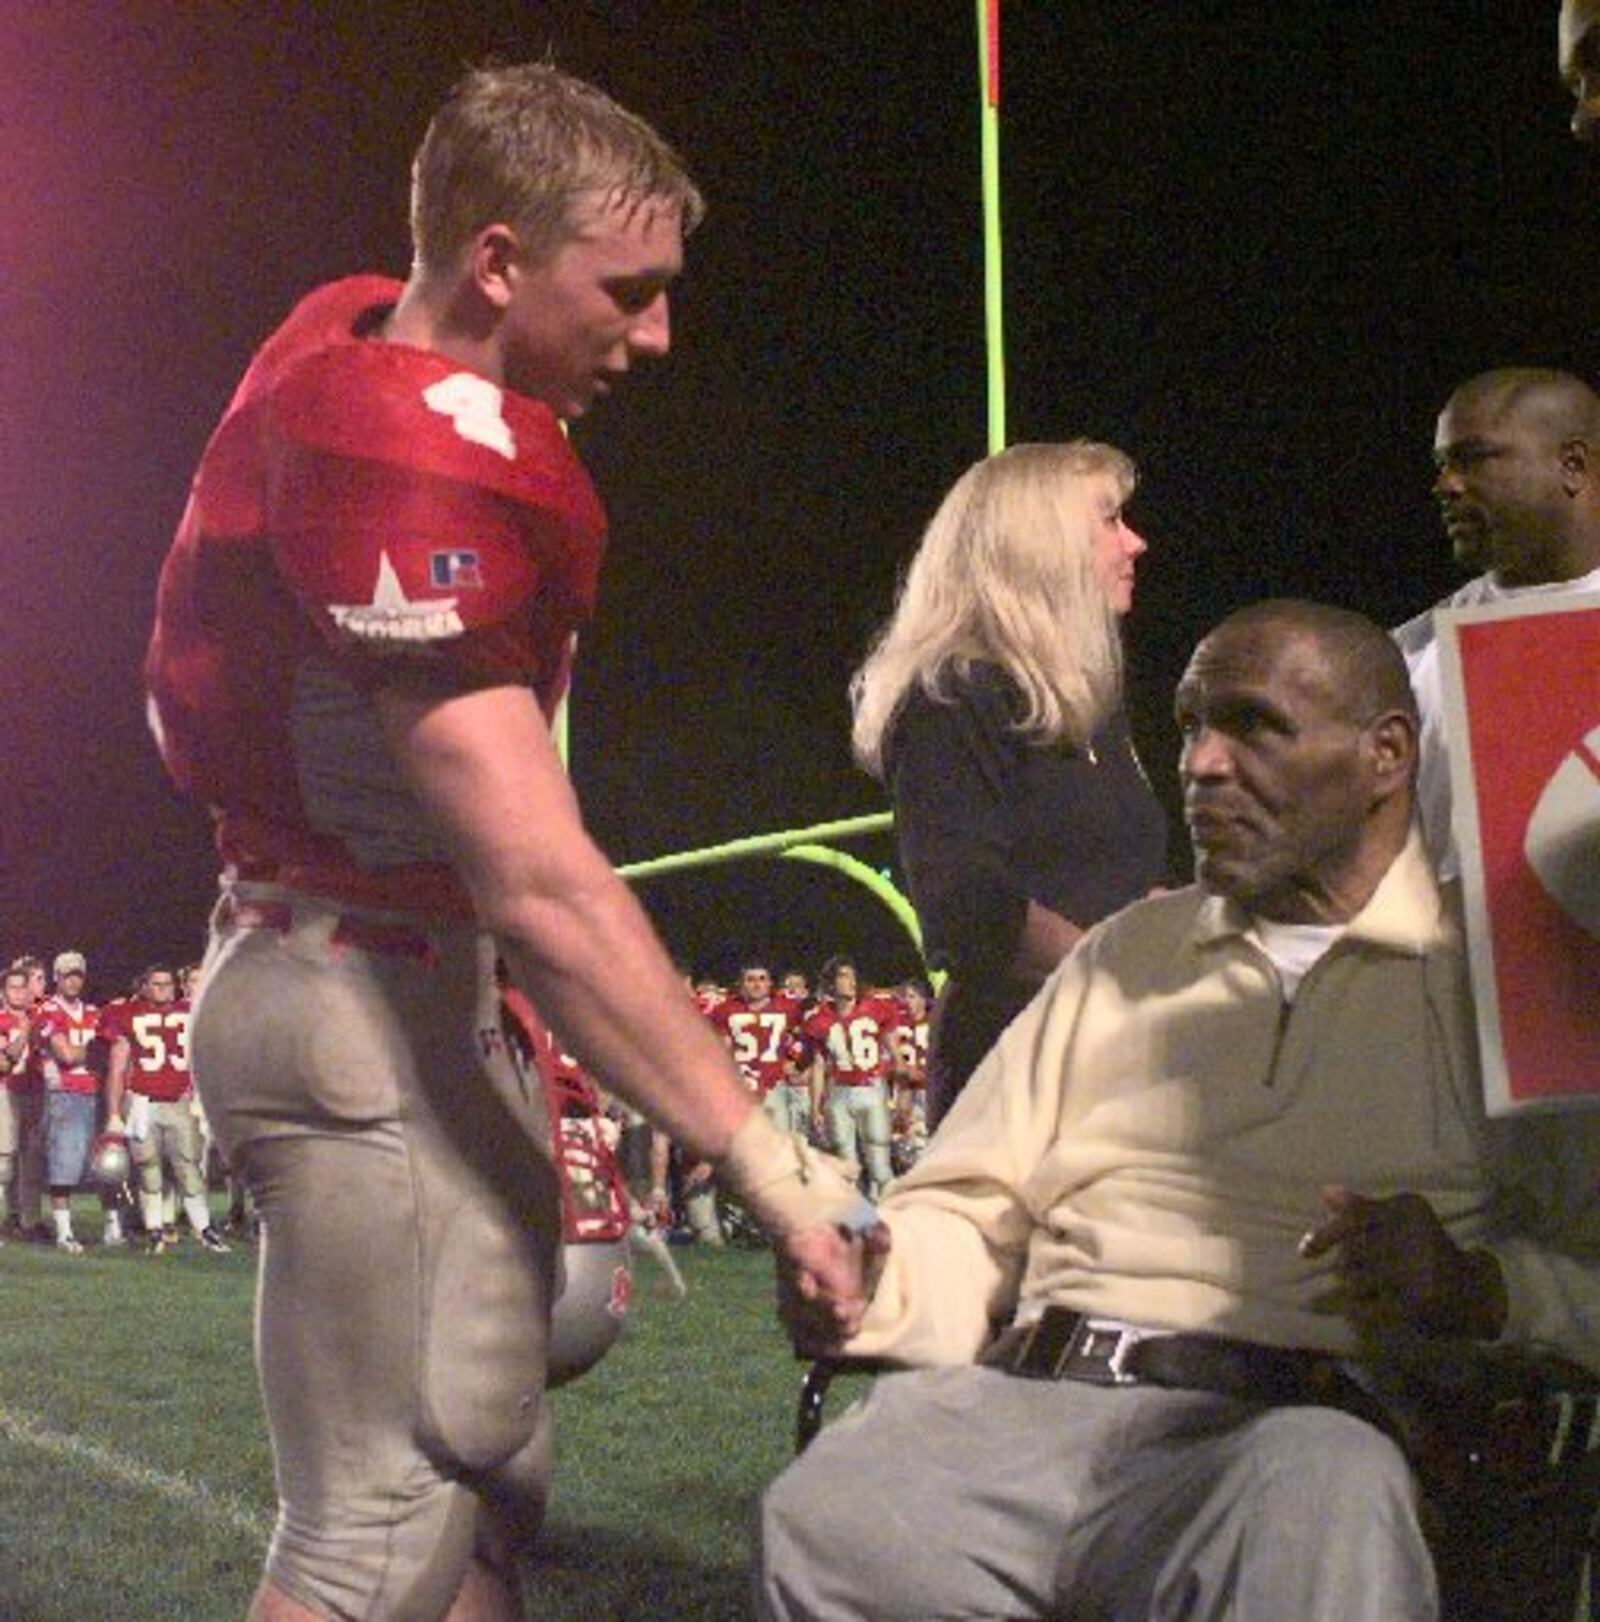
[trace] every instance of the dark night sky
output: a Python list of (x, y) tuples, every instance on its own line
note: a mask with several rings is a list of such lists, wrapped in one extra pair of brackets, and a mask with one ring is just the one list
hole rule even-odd
[[(166, 788), (143, 728), (137, 675), (158, 565), (204, 439), (253, 347), (314, 282), (364, 268), (404, 272), (406, 163), (431, 109), (465, 62), (545, 51), (655, 121), (688, 157), (712, 203), (675, 308), (675, 357), (580, 427), (577, 438), (613, 513), (606, 596), (579, 674), (573, 767), (597, 837), (618, 861), (882, 807), (882, 792), (848, 763), (845, 682), (942, 490), (985, 447), (973, 6), (932, 0), (314, 4), (285, 0), (77, 0), (8, 21), (0, 52), (0, 386), (0, 548), (6, 581), (0, 951), (83, 945), (104, 989), (148, 957), (197, 951), (213, 873), (203, 820)], [(1553, 62), (1554, 0), (1134, 4), (1116, 0), (1006, 0), (1002, 131), (1012, 440), (1093, 434), (1129, 448), (1145, 470), (1134, 519), (1153, 542), (1130, 629), (1135, 725), (1153, 776), (1166, 791), (1174, 768), (1166, 698), (1196, 636), (1230, 606), (1267, 593), (1321, 596), (1397, 621), (1450, 587), (1453, 574), (1427, 496), (1432, 420), (1453, 385), (1490, 364), (1546, 363), (1600, 375), (1600, 168), (1569, 140)], [(645, 898), (680, 955), (719, 968), (750, 947), (805, 962), (845, 945), (876, 975), (910, 969), (909, 947), (865, 894), (828, 875), (770, 862), (648, 885)], [(850, 848), (883, 863), (885, 840)]]

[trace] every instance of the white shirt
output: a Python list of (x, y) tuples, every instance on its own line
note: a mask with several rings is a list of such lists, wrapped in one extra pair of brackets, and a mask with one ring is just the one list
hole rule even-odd
[(1344, 924), (1321, 925), (1289, 923), (1254, 917), (1248, 936), (1270, 959), (1278, 973), (1285, 1002), (1292, 1002), (1301, 982), (1310, 970), (1344, 932)]
[(1406, 659), (1421, 718), (1419, 769), (1417, 791), (1418, 817), (1431, 858), (1441, 878), (1450, 880), (1460, 875), (1460, 860), (1452, 832), (1450, 768), (1443, 730), (1443, 694), (1435, 619), (1437, 609), (1600, 590), (1600, 568), (1575, 579), (1520, 587), (1506, 587), (1491, 573), (1472, 580), (1449, 597), (1392, 632)]

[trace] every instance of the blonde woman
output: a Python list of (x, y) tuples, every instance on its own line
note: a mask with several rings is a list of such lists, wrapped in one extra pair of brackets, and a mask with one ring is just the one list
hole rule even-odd
[(1167, 826), (1133, 750), (1122, 707), (1121, 619), (1132, 607), (1135, 565), (1147, 546), (1123, 516), (1137, 476), (1130, 458), (1111, 446), (1082, 441), (1014, 446), (973, 466), (958, 480), (927, 528), (890, 619), (852, 683), (856, 758), (888, 787), (894, 805), (901, 862), (922, 924), (929, 964), (950, 974), (935, 1013), (927, 1079), (930, 1118), (937, 1121), (995, 1039), (1086, 928), (1146, 892), (1162, 878)]

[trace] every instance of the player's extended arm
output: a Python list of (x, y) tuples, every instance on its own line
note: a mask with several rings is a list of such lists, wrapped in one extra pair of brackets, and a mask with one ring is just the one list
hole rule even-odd
[(50, 1052), (58, 1062), (70, 1066), (77, 1066), (83, 1062), (88, 1052), (89, 1043), (81, 1045), (74, 1044), (64, 1032), (53, 1032), (49, 1039)]
[(127, 1091), (127, 1080), (131, 1057), (131, 1043), (128, 1038), (120, 1036), (113, 1041), (109, 1057), (105, 1085), (107, 1131), (121, 1131), (124, 1117), (122, 1106)]
[(512, 974), (583, 1064), (697, 1155), (720, 1157), (752, 1106), (719, 1039), (684, 997), (681, 984), (638, 903), (589, 837), (533, 696), (518, 687), (497, 687), (442, 699), (419, 698), (385, 689), (377, 701), (389, 740), (421, 801), (444, 836), (482, 924), (501, 939)]
[(649, 1162), (652, 1211), (658, 1222), (670, 1226), (671, 1204), (667, 1187), (670, 1168), (671, 1138), (657, 1127), (650, 1127)]
[(819, 1052), (812, 1060), (807, 1083), (810, 1106), (810, 1115), (813, 1132), (820, 1134), (824, 1130), (826, 1119), (825, 1107), (828, 1085), (826, 1068), (822, 1057)]
[[(858, 1192), (773, 1128), (740, 1080), (728, 1052), (683, 993), (681, 982), (637, 901), (588, 836), (541, 712), (528, 690), (506, 686), (441, 697), (392, 685), (379, 690), (376, 707), (390, 745), (422, 805), (446, 841), (481, 923), (499, 937), (510, 970), (583, 1065), (696, 1155), (716, 1160), (764, 1223), (781, 1234), (833, 1224), (870, 1224), (872, 1216)], [(831, 1252), (821, 1244), (817, 1266), (829, 1267)]]

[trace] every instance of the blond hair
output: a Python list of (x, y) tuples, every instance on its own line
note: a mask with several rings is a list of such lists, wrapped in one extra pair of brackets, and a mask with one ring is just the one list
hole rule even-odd
[(591, 85), (542, 62), (483, 66), (460, 80), (432, 120), (412, 165), (411, 225), (416, 263), (433, 271), (447, 267), (481, 228), (497, 222), (515, 227), (536, 259), (554, 252), (569, 237), (577, 210), (585, 199), (600, 197), (634, 208), (659, 204), (677, 210), (686, 237), (704, 216), (703, 199), (678, 155), (649, 125)]
[(854, 754), (865, 768), (881, 778), (885, 737), (914, 682), (933, 700), (949, 702), (951, 678), (964, 678), (976, 662), (994, 663), (1008, 675), (1022, 699), (1015, 729), (1032, 742), (1085, 744), (1121, 698), (1122, 656), (1118, 622), (1097, 568), (1092, 537), (1097, 508), (1109, 490), (1119, 506), (1133, 492), (1137, 470), (1124, 452), (1103, 444), (1076, 439), (1065, 444), (1019, 444), (977, 463), (957, 481), (931, 520), (906, 575), (893, 613), (851, 681)]

